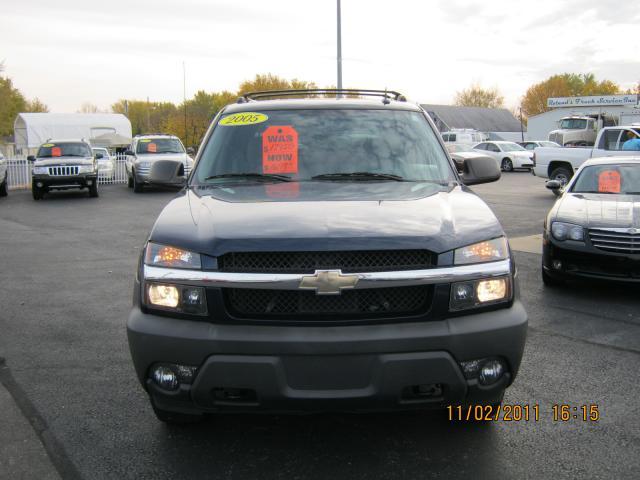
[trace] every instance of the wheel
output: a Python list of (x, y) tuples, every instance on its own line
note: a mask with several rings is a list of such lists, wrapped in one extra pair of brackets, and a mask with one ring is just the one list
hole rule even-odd
[(90, 197), (95, 198), (99, 196), (98, 188), (98, 184), (97, 179), (89, 188), (89, 193)]
[(128, 175), (128, 179), (127, 184), (128, 188), (133, 188), (134, 184), (133, 179), (131, 175)]
[(7, 180), (5, 177), (5, 179), (0, 186), (0, 197), (4, 197), (8, 195), (8, 191)]
[(501, 169), (506, 172), (510, 172), (513, 171), (513, 164), (510, 158), (504, 158), (502, 161), (501, 165)]
[(40, 200), (43, 198), (43, 194), (42, 190), (36, 187), (32, 187), (32, 195), (34, 200)]
[[(572, 172), (570, 172), (568, 168), (563, 166), (555, 168), (550, 175), (550, 180), (556, 180), (560, 182), (563, 187), (568, 183), (572, 176)], [(555, 190), (554, 193), (556, 196), (560, 196), (562, 192), (559, 190)]]
[(548, 287), (555, 287), (563, 285), (564, 283), (563, 281), (555, 278), (550, 275), (545, 271), (544, 267), (542, 267), (542, 280), (544, 285)]
[(152, 407), (157, 419), (165, 423), (170, 424), (180, 425), (193, 424), (199, 423), (203, 420), (204, 416), (201, 414), (187, 414), (167, 411), (159, 409), (153, 405)]
[(135, 171), (132, 171), (133, 183), (133, 189), (135, 193), (142, 193), (144, 187), (142, 183), (138, 182), (137, 178), (135, 174)]

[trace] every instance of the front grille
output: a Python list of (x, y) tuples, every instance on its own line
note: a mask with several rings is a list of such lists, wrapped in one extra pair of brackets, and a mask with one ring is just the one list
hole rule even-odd
[(621, 253), (634, 254), (640, 253), (640, 232), (636, 233), (630, 233), (623, 230), (589, 229), (589, 237), (593, 246), (601, 250), (605, 251)]
[(563, 144), (563, 134), (561, 133), (554, 133), (549, 135), (549, 141), (552, 141), (557, 143), (562, 146)]
[(238, 252), (228, 253), (218, 257), (219, 269), (226, 272), (251, 273), (313, 273), (317, 270), (339, 269), (346, 273), (414, 270), (425, 269), (433, 266), (433, 255), (427, 250), (377, 250), (375, 251), (333, 251), (311, 252)]
[(73, 176), (78, 175), (79, 171), (79, 166), (56, 166), (47, 168), (50, 176)]
[(318, 295), (310, 291), (246, 289), (223, 289), (227, 311), (233, 316), (241, 318), (264, 319), (285, 319), (289, 317), (297, 321), (322, 320), (375, 319), (393, 316), (410, 316), (424, 313), (430, 305), (433, 291), (431, 286), (418, 286), (382, 288), (376, 289), (347, 290), (338, 295)]

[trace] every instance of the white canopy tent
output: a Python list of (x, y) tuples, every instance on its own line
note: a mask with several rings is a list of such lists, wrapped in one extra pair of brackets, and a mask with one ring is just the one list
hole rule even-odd
[(83, 138), (88, 141), (101, 136), (118, 138), (120, 145), (126, 138), (130, 142), (132, 135), (132, 128), (129, 119), (121, 114), (109, 114), (105, 113), (87, 114), (82, 113), (70, 114), (40, 113), (19, 113), (14, 123), (14, 133), (16, 149), (23, 152), (37, 148), (49, 138), (70, 139)]

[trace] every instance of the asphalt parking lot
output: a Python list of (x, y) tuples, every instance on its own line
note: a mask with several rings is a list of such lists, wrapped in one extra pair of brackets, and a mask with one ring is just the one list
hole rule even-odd
[[(29, 191), (14, 191), (0, 202), (0, 353), (20, 394), (16, 401), (29, 403), (50, 456), (64, 478), (104, 479), (225, 478), (385, 478), (637, 478), (640, 474), (640, 355), (640, 300), (635, 289), (627, 287), (578, 284), (550, 290), (540, 281), (540, 254), (516, 251), (522, 299), (529, 313), (529, 336), (519, 376), (506, 394), (505, 404), (539, 405), (540, 421), (471, 423), (450, 421), (441, 413), (293, 416), (220, 416), (193, 427), (169, 427), (157, 421), (134, 374), (126, 339), (125, 324), (130, 304), (132, 278), (140, 249), (157, 215), (176, 191), (152, 191), (137, 196), (123, 185), (103, 187), (97, 200), (68, 192), (34, 203)], [(491, 205), (511, 238), (540, 234), (544, 216), (555, 200), (539, 179), (525, 172), (506, 173), (499, 182), (474, 188)], [(587, 423), (575, 418), (563, 423), (552, 419), (553, 404), (598, 405), (601, 420)]]

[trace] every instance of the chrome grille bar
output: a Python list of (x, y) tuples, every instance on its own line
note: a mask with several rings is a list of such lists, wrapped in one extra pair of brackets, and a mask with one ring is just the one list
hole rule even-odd
[(599, 249), (607, 251), (634, 253), (640, 253), (640, 232), (635, 229), (617, 228), (610, 229), (589, 229), (589, 237), (593, 246)]
[(78, 175), (79, 170), (79, 166), (52, 166), (54, 167), (49, 167), (48, 171), (50, 176), (73, 176)]

